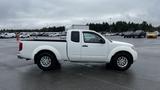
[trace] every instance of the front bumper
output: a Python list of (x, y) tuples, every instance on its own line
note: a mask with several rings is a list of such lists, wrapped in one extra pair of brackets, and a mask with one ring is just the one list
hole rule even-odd
[(133, 62), (134, 62), (138, 59), (138, 55), (137, 51), (133, 49), (132, 54), (133, 58)]

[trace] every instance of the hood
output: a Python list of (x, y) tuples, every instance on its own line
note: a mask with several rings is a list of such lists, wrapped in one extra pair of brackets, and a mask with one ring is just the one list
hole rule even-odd
[(112, 41), (112, 43), (117, 45), (128, 46), (130, 47), (135, 46), (129, 43), (117, 41)]

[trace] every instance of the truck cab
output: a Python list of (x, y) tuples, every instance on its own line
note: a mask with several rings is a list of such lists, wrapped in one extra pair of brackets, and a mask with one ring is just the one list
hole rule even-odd
[(93, 61), (98, 62), (102, 62), (106, 61), (108, 52), (110, 50), (106, 50), (109, 49), (108, 42), (109, 44), (109, 41), (104, 39), (106, 38), (100, 35), (100, 34), (93, 32), (95, 31), (90, 31), (84, 30), (86, 31), (76, 30), (71, 30), (73, 31), (69, 31), (67, 39), (68, 41), (68, 55), (70, 60), (73, 61), (82, 61), (86, 62), (85, 61), (89, 62), (90, 61), (95, 62)]

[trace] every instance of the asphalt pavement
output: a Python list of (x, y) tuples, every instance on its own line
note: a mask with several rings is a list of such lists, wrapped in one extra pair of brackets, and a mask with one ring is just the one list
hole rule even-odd
[(115, 71), (105, 66), (105, 64), (84, 64), (76, 63), (62, 62), (62, 68), (59, 70), (47, 72), (42, 71), (32, 62), (34, 61), (29, 61), (18, 59), (16, 55), (18, 51), (18, 45), (15, 40), (16, 39), (0, 39), (0, 90), (160, 90), (160, 38), (156, 39), (148, 39), (144, 38), (140, 39), (132, 39), (124, 38), (116, 36), (111, 36), (113, 37), (108, 36), (107, 38), (114, 40), (122, 41), (127, 42), (134, 44), (138, 53), (138, 60), (132, 65), (130, 69), (124, 72)]

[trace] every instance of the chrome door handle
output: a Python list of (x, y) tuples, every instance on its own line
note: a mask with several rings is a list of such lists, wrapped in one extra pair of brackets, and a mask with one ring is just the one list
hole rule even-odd
[(88, 45), (82, 45), (82, 47), (88, 47)]

